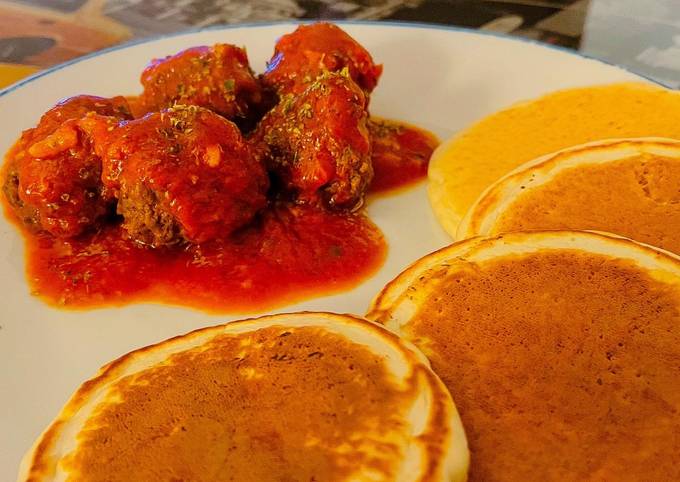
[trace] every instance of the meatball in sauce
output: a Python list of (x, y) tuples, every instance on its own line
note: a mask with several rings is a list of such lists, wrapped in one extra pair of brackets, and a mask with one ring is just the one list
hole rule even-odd
[(236, 229), (248, 223), (267, 203), (268, 178), (263, 167), (253, 154), (238, 129), (233, 123), (206, 109), (195, 106), (177, 105), (133, 121), (123, 123), (113, 130), (100, 130), (101, 135), (95, 135), (95, 142), (103, 160), (103, 182), (109, 192), (118, 200), (117, 211), (123, 218), (123, 226), (131, 238), (143, 244), (155, 247), (185, 242), (200, 243), (213, 239), (226, 237)]
[(335, 25), (323, 23), (301, 26), (279, 40), (265, 74), (254, 76), (244, 49), (228, 44), (194, 47), (152, 62), (141, 75), (142, 94), (125, 99), (78, 96), (64, 101), (45, 114), (36, 127), (25, 132), (8, 153), (3, 171), (4, 189), (10, 216), (25, 233), (27, 275), (32, 291), (51, 305), (80, 309), (154, 301), (219, 312), (260, 312), (286, 304), (350, 289), (376, 271), (385, 259), (386, 243), (382, 233), (361, 208), (366, 193), (393, 189), (423, 177), (435, 140), (407, 125), (370, 120), (367, 101), (383, 70), (362, 46)]
[(371, 161), (371, 147), (367, 123), (366, 96), (344, 69), (341, 73), (327, 72), (316, 79), (299, 95), (287, 94), (283, 96), (280, 103), (262, 119), (251, 141), (258, 145), (267, 165), (285, 190), (293, 195), (297, 202), (323, 205), (329, 208), (351, 210), (361, 205), (365, 192), (373, 177)]
[(250, 68), (247, 55), (244, 49), (228, 44), (218, 44), (211, 47), (203, 46), (190, 48), (171, 56), (154, 60), (142, 73), (141, 82), (144, 89), (138, 103), (145, 112), (151, 112), (174, 106), (175, 104), (200, 106), (212, 110), (225, 118), (239, 122), (246, 122), (260, 111), (263, 99), (261, 87)]
[(265, 86), (275, 89), (279, 94), (296, 93), (303, 91), (320, 75), (326, 72), (339, 72), (346, 68), (352, 80), (368, 94), (375, 88), (382, 72), (382, 65), (376, 65), (368, 51), (345, 32), (335, 25), (322, 22), (298, 27), (293, 33), (282, 36), (276, 44), (274, 53), (261, 79)]
[(44, 230), (57, 237), (70, 237), (75, 236), (96, 225), (107, 212), (111, 204), (102, 197), (101, 160), (94, 150), (91, 137), (80, 127), (80, 120), (90, 113), (95, 113), (114, 122), (131, 117), (125, 99), (121, 97), (109, 99), (94, 96), (80, 95), (62, 101), (43, 115), (36, 127), (25, 131), (7, 157), (6, 173), (3, 188), (10, 205), (18, 216), (28, 225), (38, 230)]

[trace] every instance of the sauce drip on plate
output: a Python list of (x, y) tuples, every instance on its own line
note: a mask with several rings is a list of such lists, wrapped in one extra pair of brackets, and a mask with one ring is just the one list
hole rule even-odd
[(368, 124), (372, 140), (372, 162), (375, 176), (369, 190), (371, 192), (384, 192), (411, 185), (425, 177), (427, 173), (430, 158), (439, 141), (432, 133), (408, 124), (396, 121), (372, 117)]

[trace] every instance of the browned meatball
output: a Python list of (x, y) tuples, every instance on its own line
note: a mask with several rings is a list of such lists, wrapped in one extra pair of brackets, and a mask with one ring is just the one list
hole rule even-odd
[(205, 108), (178, 105), (157, 113), (151, 113), (140, 119), (124, 123), (114, 130), (91, 128), (103, 160), (103, 180), (106, 187), (118, 200), (117, 211), (123, 218), (123, 226), (131, 237), (141, 243), (155, 247), (183, 242), (201, 243), (212, 239), (225, 237), (251, 220), (256, 213), (266, 205), (268, 178), (263, 167), (253, 154), (236, 126), (231, 122)]
[(155, 60), (141, 74), (141, 82), (144, 88), (140, 101), (147, 112), (156, 111), (178, 104), (199, 106), (207, 108), (231, 120), (238, 121), (249, 118), (259, 107), (262, 102), (262, 89), (251, 71), (245, 50), (229, 44), (217, 44), (212, 47), (202, 46), (190, 48), (175, 55)]
[(251, 139), (270, 169), (281, 183), (284, 189), (292, 193), (299, 202), (315, 204), (320, 203), (330, 208), (353, 209), (362, 203), (364, 194), (373, 176), (371, 161), (371, 148), (367, 126), (366, 98), (362, 90), (345, 74), (328, 72), (318, 78), (300, 95), (289, 94), (283, 97), (280, 103), (262, 119)]
[(104, 116), (105, 121), (114, 124), (120, 119), (130, 118), (126, 100), (120, 96), (110, 99), (92, 96), (81, 95), (64, 100), (44, 114), (36, 127), (25, 131), (8, 156), (3, 189), (10, 204), (19, 217), (28, 225), (48, 232), (59, 237), (72, 237), (95, 225), (107, 211), (109, 204), (102, 198), (101, 161), (92, 148), (90, 137), (79, 127), (79, 120), (91, 112)]
[(280, 38), (275, 47), (275, 51), (262, 78), (263, 84), (277, 90), (280, 94), (301, 92), (320, 75), (326, 71), (339, 72), (346, 68), (351, 77), (366, 93), (370, 93), (375, 87), (382, 72), (382, 65), (376, 65), (367, 50), (336, 25), (321, 22), (298, 27), (295, 31)]

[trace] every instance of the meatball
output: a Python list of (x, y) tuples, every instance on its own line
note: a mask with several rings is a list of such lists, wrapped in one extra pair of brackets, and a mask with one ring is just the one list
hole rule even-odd
[(363, 92), (344, 70), (342, 74), (328, 72), (320, 76), (299, 95), (287, 94), (276, 107), (265, 116), (251, 137), (251, 141), (284, 190), (291, 193), (299, 203), (320, 204), (333, 209), (352, 209), (361, 205), (365, 191), (372, 180), (371, 147), (367, 125), (366, 97)]
[(141, 82), (144, 88), (140, 101), (146, 112), (158, 111), (176, 104), (201, 106), (209, 109), (231, 120), (238, 121), (249, 118), (259, 109), (263, 99), (261, 87), (251, 71), (245, 50), (229, 44), (218, 44), (212, 47), (202, 46), (190, 48), (175, 55), (153, 61), (142, 73)]
[(275, 47), (275, 51), (262, 78), (263, 85), (274, 89), (280, 94), (301, 92), (320, 75), (326, 71), (339, 72), (346, 68), (350, 76), (367, 94), (373, 91), (382, 72), (382, 65), (376, 65), (367, 50), (341, 29), (335, 25), (328, 23), (317, 23), (298, 27), (295, 31), (280, 38)]
[(114, 130), (92, 129), (103, 160), (103, 181), (108, 191), (118, 199), (117, 211), (123, 218), (123, 227), (131, 238), (145, 245), (156, 247), (184, 242), (201, 243), (212, 239), (225, 237), (251, 220), (258, 211), (266, 205), (268, 178), (264, 169), (234, 124), (209, 110), (195, 106), (176, 106), (157, 113), (151, 113), (140, 119), (124, 123)]
[(44, 114), (36, 127), (25, 131), (8, 155), (3, 190), (14, 211), (24, 223), (37, 229), (46, 231), (57, 237), (74, 237), (96, 224), (109, 209), (109, 203), (101, 196), (101, 161), (94, 151), (88, 134), (79, 127), (79, 120), (90, 113), (100, 114), (107, 123), (115, 123), (119, 120), (130, 118), (128, 106), (123, 96), (110, 99), (92, 96), (81, 95), (64, 100)]

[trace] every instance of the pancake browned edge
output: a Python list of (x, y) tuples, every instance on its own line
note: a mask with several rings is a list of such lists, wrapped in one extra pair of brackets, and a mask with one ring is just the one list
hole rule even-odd
[(469, 481), (600, 481), (680, 480), (680, 414), (680, 257), (624, 238), (585, 232), (554, 231), (510, 234), (489, 238), (472, 238), (428, 255), (404, 271), (378, 295), (367, 317), (382, 323), (415, 344), (429, 357), (434, 370), (448, 386), (463, 420), (471, 453)]
[(660, 138), (631, 138), (606, 140), (577, 146), (547, 155), (523, 165), (488, 188), (469, 210), (458, 228), (457, 239), (463, 239), (477, 235), (488, 236), (505, 232), (562, 229), (595, 230), (615, 233), (680, 254), (680, 141)]
[(465, 481), (469, 459), (464, 432), (450, 394), (431, 370), (425, 357), (413, 346), (377, 324), (347, 315), (323, 313), (299, 313), (262, 317), (199, 330), (130, 353), (103, 367), (97, 376), (82, 385), (23, 460), (19, 481), (74, 480), (142, 481), (181, 480), (208, 481), (323, 480)]

